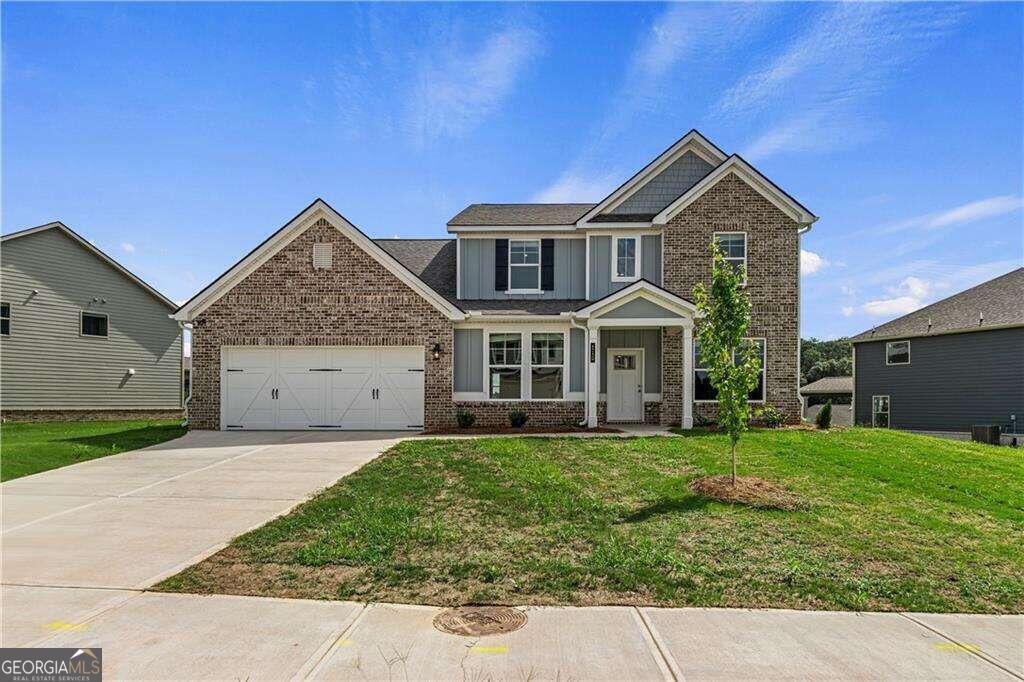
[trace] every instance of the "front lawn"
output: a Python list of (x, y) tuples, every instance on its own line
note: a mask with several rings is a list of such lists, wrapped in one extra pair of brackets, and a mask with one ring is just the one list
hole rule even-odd
[(182, 436), (185, 432), (180, 420), (135, 420), (131, 421), (100, 421), (21, 423), (3, 423), (0, 427), (0, 480), (5, 481), (84, 461), (148, 446)]
[(779, 482), (803, 500), (795, 512), (727, 505), (696, 496), (687, 485), (695, 477), (728, 471), (728, 450), (725, 436), (698, 433), (687, 437), (436, 440), (405, 441), (291, 513), (234, 540), (227, 549), (163, 582), (159, 590), (426, 603), (637, 604), (831, 609), (1024, 612), (1024, 468), (1020, 451), (880, 430), (852, 429), (829, 432), (789, 430), (751, 432), (740, 443), (740, 473)]

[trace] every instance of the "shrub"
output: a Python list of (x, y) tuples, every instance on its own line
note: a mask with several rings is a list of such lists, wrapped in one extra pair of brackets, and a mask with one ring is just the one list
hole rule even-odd
[(476, 418), (472, 412), (465, 410), (460, 410), (457, 414), (457, 423), (460, 428), (470, 428), (475, 424)]
[(528, 420), (528, 415), (524, 412), (520, 410), (514, 410), (509, 415), (509, 420), (512, 427), (519, 428), (525, 425)]
[(756, 419), (765, 426), (769, 428), (777, 428), (784, 424), (786, 419), (785, 413), (781, 411), (773, 405), (765, 405), (755, 413)]
[(815, 418), (816, 424), (819, 429), (827, 429), (831, 426), (832, 410), (832, 403), (830, 399), (821, 408)]

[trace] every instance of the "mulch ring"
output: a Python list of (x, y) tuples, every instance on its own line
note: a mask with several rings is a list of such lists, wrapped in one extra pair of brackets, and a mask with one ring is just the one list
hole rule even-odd
[(621, 433), (621, 430), (608, 427), (600, 427), (590, 428), (570, 426), (557, 426), (549, 427), (531, 426), (517, 427), (506, 426), (504, 427), (474, 427), (427, 431), (425, 435), (458, 435), (462, 434), (483, 435), (528, 434), (573, 433)]
[(805, 506), (801, 499), (794, 493), (775, 483), (755, 477), (738, 477), (733, 485), (730, 476), (720, 475), (697, 478), (690, 483), (691, 490), (700, 495), (722, 502), (740, 504), (765, 509), (794, 510)]

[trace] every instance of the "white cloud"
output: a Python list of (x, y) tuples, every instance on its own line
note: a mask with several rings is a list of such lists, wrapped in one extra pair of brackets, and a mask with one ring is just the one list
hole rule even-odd
[(586, 202), (596, 202), (601, 200), (619, 185), (621, 180), (621, 174), (611, 173), (596, 177), (587, 177), (566, 171), (551, 185), (532, 196), (531, 201), (543, 203)]
[(840, 309), (844, 317), (850, 317), (854, 314), (855, 310), (854, 306), (844, 306)]
[(949, 32), (962, 11), (955, 6), (919, 7), (879, 3), (845, 3), (817, 6), (805, 27), (777, 56), (740, 78), (719, 100), (714, 112), (721, 117), (768, 123), (742, 153), (750, 159), (761, 159), (782, 151), (815, 152), (854, 147), (874, 135), (881, 123), (870, 107), (909, 63)]
[(540, 32), (528, 24), (513, 24), (487, 35), (478, 46), (470, 47), (454, 36), (435, 53), (423, 55), (408, 102), (408, 124), (417, 142), (427, 144), (441, 138), (457, 138), (471, 131), (502, 106), (511, 95), (525, 70), (543, 50)]
[(130, 254), (135, 252), (136, 248), (134, 245), (128, 242), (122, 242), (119, 247), (125, 252)]
[(930, 282), (915, 276), (908, 276), (902, 280), (898, 286), (889, 288), (890, 297), (869, 301), (863, 304), (862, 311), (869, 315), (888, 317), (907, 314), (924, 306), (925, 300), (934, 288)]
[(999, 195), (966, 203), (944, 211), (920, 215), (885, 226), (881, 232), (894, 232), (914, 228), (932, 229), (949, 227), (971, 223), (986, 218), (1003, 215), (1017, 211), (1024, 207), (1024, 197), (1013, 195)]
[(818, 254), (814, 252), (800, 249), (800, 271), (801, 275), (811, 275), (817, 273), (822, 269), (828, 267), (829, 261)]

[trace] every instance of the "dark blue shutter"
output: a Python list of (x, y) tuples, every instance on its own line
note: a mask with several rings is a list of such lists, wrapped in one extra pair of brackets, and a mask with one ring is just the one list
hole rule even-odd
[(553, 291), (555, 287), (554, 284), (554, 239), (541, 239), (541, 289), (544, 291)]
[(509, 239), (495, 239), (495, 265), (494, 274), (495, 276), (494, 287), (496, 291), (508, 291), (508, 257)]

